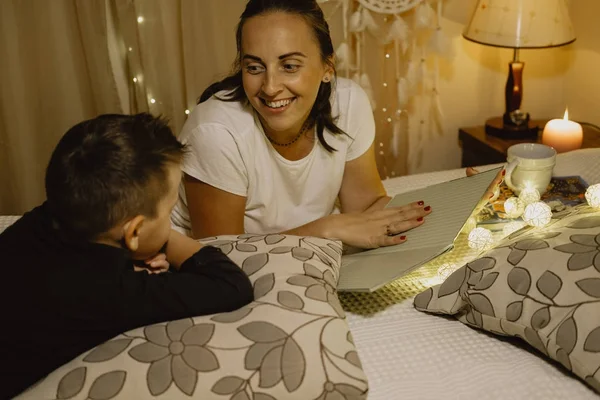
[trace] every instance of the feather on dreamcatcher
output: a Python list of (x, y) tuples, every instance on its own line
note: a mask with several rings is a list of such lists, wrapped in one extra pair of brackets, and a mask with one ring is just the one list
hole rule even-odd
[[(373, 109), (384, 113), (382, 122), (385, 133), (378, 129), (378, 136), (386, 136), (381, 140), (379, 156), (384, 158), (387, 153), (395, 159), (406, 154), (408, 171), (418, 168), (429, 135), (434, 131), (443, 135), (444, 117), (438, 89), (439, 73), (439, 57), (452, 58), (452, 44), (445, 34), (440, 24), (443, 0), (321, 0), (320, 3), (337, 3), (336, 10), (341, 10), (343, 30), (343, 41), (336, 49), (337, 68), (340, 75), (351, 78), (365, 90)], [(375, 82), (370, 75), (373, 69), (372, 48), (367, 48), (367, 41), (374, 39), (380, 48), (382, 56), (389, 60), (381, 64), (393, 70), (381, 75), (394, 77), (395, 81)], [(393, 91), (394, 106), (376, 109), (382, 87)], [(410, 123), (419, 125), (411, 129)], [(390, 171), (389, 165), (383, 170)]]

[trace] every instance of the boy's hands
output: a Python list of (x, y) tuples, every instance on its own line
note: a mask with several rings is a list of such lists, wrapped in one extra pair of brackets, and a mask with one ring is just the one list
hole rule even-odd
[(166, 254), (162, 253), (159, 253), (154, 256), (143, 261), (143, 263), (135, 264), (134, 269), (136, 272), (145, 271), (150, 274), (157, 274), (162, 273), (168, 271), (170, 265), (166, 258)]

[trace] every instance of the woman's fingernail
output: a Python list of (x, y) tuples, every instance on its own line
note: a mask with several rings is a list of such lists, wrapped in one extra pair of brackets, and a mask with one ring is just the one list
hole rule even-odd
[(406, 236), (401, 236), (400, 239), (402, 240), (406, 240)]
[(426, 206), (424, 209), (425, 211), (429, 211), (431, 208), (431, 206)]
[(417, 204), (421, 206), (425, 205), (424, 204), (424, 201), (418, 201), (418, 203)]
[(419, 222), (423, 221), (423, 217), (420, 217), (416, 220)]

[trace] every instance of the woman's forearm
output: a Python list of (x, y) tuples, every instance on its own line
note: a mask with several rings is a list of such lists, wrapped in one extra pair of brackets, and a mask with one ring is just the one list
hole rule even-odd
[(384, 196), (378, 197), (373, 203), (364, 210), (364, 212), (369, 212), (376, 211), (384, 209), (391, 199), (391, 197), (386, 195)]

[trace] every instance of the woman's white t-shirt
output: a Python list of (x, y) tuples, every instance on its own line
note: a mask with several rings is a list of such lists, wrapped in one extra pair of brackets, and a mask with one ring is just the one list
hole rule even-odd
[[(261, 234), (286, 231), (331, 214), (340, 190), (346, 162), (357, 158), (366, 152), (374, 140), (375, 126), (371, 107), (367, 96), (360, 86), (348, 79), (338, 78), (332, 96), (332, 115), (337, 118), (336, 125), (348, 134), (332, 134), (325, 129), (324, 136), (327, 143), (338, 151), (328, 152), (317, 139), (312, 150), (306, 157), (296, 161), (287, 160), (275, 150), (264, 134), (256, 113), (251, 105), (245, 105), (240, 102), (227, 102), (212, 98), (196, 106), (183, 127), (180, 138), (190, 148), (182, 164), (183, 172), (214, 187), (246, 198), (244, 221), (244, 232)], [(175, 228), (189, 235), (191, 226), (183, 183), (180, 189), (180, 199), (172, 214), (172, 222)]]

